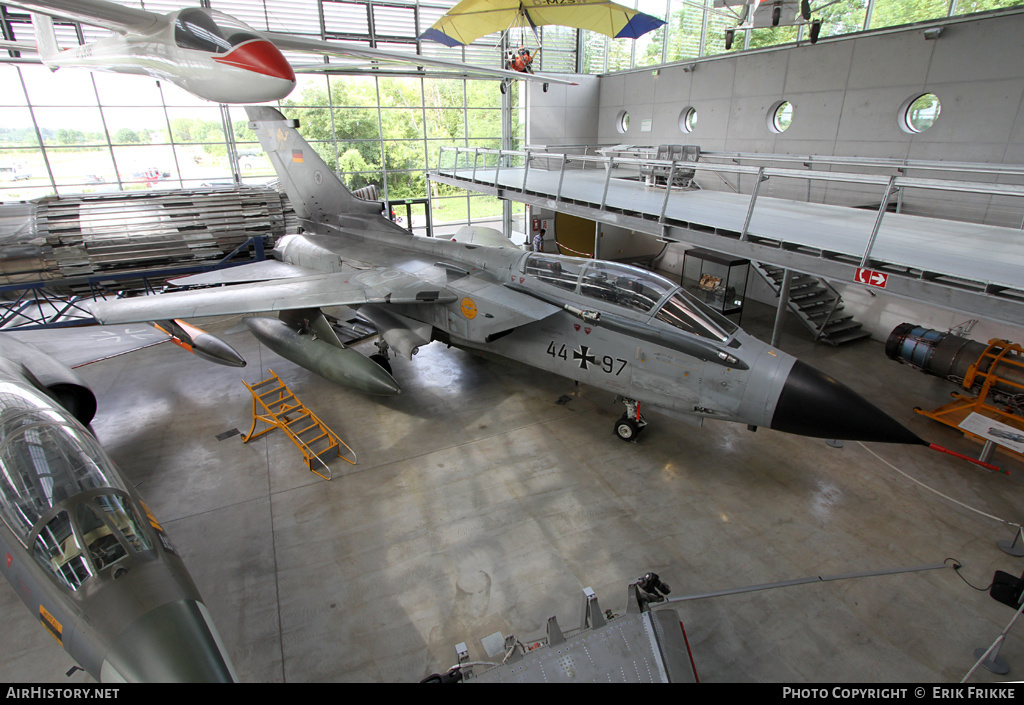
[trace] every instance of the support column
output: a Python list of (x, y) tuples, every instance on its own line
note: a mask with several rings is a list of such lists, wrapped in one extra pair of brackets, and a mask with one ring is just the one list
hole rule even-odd
[(786, 269), (784, 273), (783, 281), (780, 290), (775, 322), (771, 340), (772, 347), (778, 347), (778, 342), (781, 336), (781, 331), (784, 315), (788, 307), (790, 291), (792, 279), (792, 270)]

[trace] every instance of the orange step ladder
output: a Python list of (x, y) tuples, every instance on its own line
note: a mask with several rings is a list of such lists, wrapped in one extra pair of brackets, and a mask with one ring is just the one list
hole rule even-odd
[[(331, 471), (321, 456), (332, 450), (350, 464), (356, 464), (354, 451), (304, 405), (298, 399), (273, 371), (269, 370), (272, 377), (252, 385), (242, 380), (253, 396), (253, 422), (248, 434), (242, 436), (242, 441), (246, 443), (277, 428), (282, 429), (301, 451), (310, 471), (327, 480), (331, 480)], [(257, 424), (262, 420), (268, 427), (256, 433)], [(327, 471), (326, 476), (316, 468), (317, 464)], [(342, 447), (348, 451), (352, 458), (343, 455)]]

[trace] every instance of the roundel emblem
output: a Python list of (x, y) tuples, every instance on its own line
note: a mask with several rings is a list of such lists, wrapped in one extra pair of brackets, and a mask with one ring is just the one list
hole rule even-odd
[(320, 171), (315, 171), (313, 175), (314, 182), (319, 186), (322, 182), (323, 177)]
[(462, 299), (460, 305), (462, 314), (467, 319), (471, 320), (475, 318), (477, 314), (477, 308), (475, 302), (469, 297)]

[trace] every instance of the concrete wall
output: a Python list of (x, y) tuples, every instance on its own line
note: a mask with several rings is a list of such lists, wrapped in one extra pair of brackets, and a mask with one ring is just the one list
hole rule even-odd
[[(1020, 57), (1020, 38), (1024, 32), (1024, 13), (945, 25), (938, 40), (925, 40), (922, 28), (822, 41), (817, 44), (717, 58), (689, 64), (610, 75), (602, 78), (598, 134), (600, 142), (640, 144), (684, 143), (701, 145), (702, 150), (1024, 164), (1024, 63)], [(919, 190), (904, 193), (905, 211), (1019, 227), (1024, 209), (1019, 199), (961, 198)], [(941, 102), (941, 116), (931, 128), (915, 135), (900, 128), (901, 106), (926, 91), (936, 94)], [(810, 200), (851, 205), (879, 204), (883, 190), (839, 185), (814, 184)], [(775, 179), (765, 184), (764, 195), (807, 199), (806, 182)], [(775, 133), (768, 126), (771, 108), (783, 99), (794, 105), (793, 122), (785, 132)], [(689, 134), (679, 128), (681, 112), (690, 106), (698, 111), (697, 127)], [(617, 118), (624, 109), (630, 113), (630, 128), (625, 134), (616, 130)], [(711, 176), (700, 182), (704, 188), (726, 188), (720, 180)], [(649, 119), (651, 132), (639, 133), (639, 126)], [(739, 186), (746, 193), (753, 180)]]
[[(1024, 13), (946, 25), (937, 40), (925, 41), (921, 28), (820, 42), (814, 45), (722, 57), (693, 64), (662, 67), (656, 76), (651, 69), (609, 75), (601, 78), (598, 136), (603, 143), (657, 144), (682, 142), (699, 145), (706, 150), (764, 152), (1008, 163), (1024, 163), (1024, 63), (1020, 55)], [(904, 101), (925, 92), (936, 93), (942, 104), (941, 116), (931, 128), (917, 135), (901, 131), (896, 115)], [(772, 133), (767, 126), (768, 108), (781, 99), (794, 104), (793, 124), (784, 133)], [(679, 128), (680, 112), (692, 105), (699, 113), (695, 131), (686, 135)], [(622, 109), (630, 111), (630, 129), (624, 134), (617, 132), (614, 119)], [(638, 129), (643, 119), (652, 119), (652, 131), (642, 135)]]
[(598, 122), (601, 79), (594, 75), (578, 75), (572, 77), (579, 85), (571, 86), (552, 84), (545, 93), (539, 84), (529, 82), (528, 105), (527, 143), (532, 146), (564, 144), (596, 144), (598, 140)]
[[(1024, 164), (1024, 62), (1021, 58), (1024, 12), (996, 17), (944, 25), (940, 38), (926, 41), (921, 27), (878, 34), (866, 34), (805, 45), (602, 76), (599, 83), (596, 140), (592, 139), (593, 88), (589, 84), (547, 97), (542, 111), (530, 113), (533, 134), (557, 138), (533, 143), (583, 143), (655, 145), (666, 143), (698, 144), (702, 150)], [(893, 327), (904, 320), (942, 329), (962, 323), (968, 316), (923, 304), (868, 293), (850, 285), (845, 295), (847, 306), (876, 338), (885, 339)], [(957, 198), (908, 190), (903, 204), (908, 212), (1019, 227), (1024, 210), (1020, 199)], [(906, 132), (899, 125), (900, 107), (926, 91), (938, 95), (942, 112), (933, 126), (917, 135)], [(810, 197), (813, 201), (859, 205), (880, 203), (881, 191), (815, 186)], [(807, 199), (806, 181), (772, 179), (762, 185), (761, 195)], [(783, 99), (794, 104), (793, 122), (785, 132), (775, 134), (768, 126), (770, 108)], [(1004, 337), (1024, 344), (1024, 331), (981, 323), (974, 330), (980, 338)], [(699, 112), (695, 129), (687, 134), (680, 129), (680, 115), (690, 106)], [(674, 246), (661, 261), (671, 271), (681, 260), (681, 246)], [(630, 127), (624, 134), (615, 128), (622, 110), (630, 112)], [(750, 295), (765, 300), (768, 289), (751, 282)], [(702, 188), (727, 188), (719, 178), (702, 179)], [(1004, 176), (1003, 183), (1022, 183)], [(753, 182), (739, 186), (746, 193)], [(648, 120), (650, 132), (640, 131)], [(972, 175), (964, 179), (986, 180)]]

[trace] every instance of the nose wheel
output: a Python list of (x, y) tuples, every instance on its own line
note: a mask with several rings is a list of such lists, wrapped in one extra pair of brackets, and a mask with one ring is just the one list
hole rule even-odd
[(626, 407), (626, 412), (619, 418), (614, 427), (614, 432), (622, 441), (635, 442), (641, 431), (647, 426), (647, 422), (639, 412), (639, 402), (627, 399), (622, 399)]

